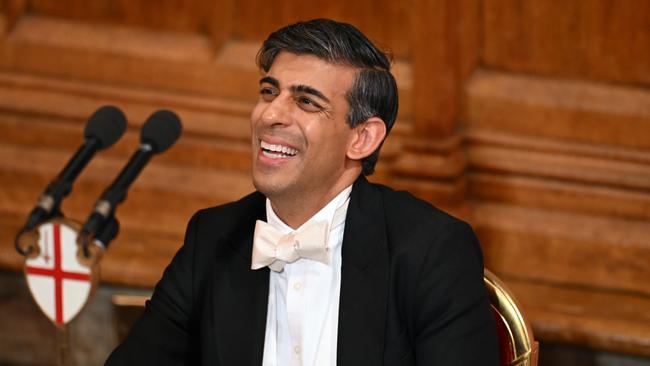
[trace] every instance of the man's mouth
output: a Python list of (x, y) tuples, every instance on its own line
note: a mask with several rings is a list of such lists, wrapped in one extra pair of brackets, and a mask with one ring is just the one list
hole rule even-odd
[(261, 139), (260, 144), (263, 156), (273, 159), (277, 159), (286, 158), (294, 156), (298, 153), (298, 150), (284, 145), (267, 143)]

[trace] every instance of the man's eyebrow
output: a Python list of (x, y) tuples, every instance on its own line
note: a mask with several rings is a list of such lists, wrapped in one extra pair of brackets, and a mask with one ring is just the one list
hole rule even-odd
[[(316, 89), (312, 87), (306, 85), (302, 85), (291, 86), (289, 90), (293, 93), (304, 93), (313, 95), (323, 100), (328, 103), (331, 103), (329, 99), (323, 93)], [(262, 84), (266, 83), (278, 88), (280, 84), (278, 80), (270, 76), (266, 76), (260, 79), (259, 83)]]
[(266, 77), (261, 78), (259, 82), (259, 84), (267, 83), (277, 88), (279, 88), (279, 82), (278, 80), (274, 78), (269, 76), (264, 76)]
[(313, 95), (318, 97), (328, 103), (332, 103), (330, 101), (323, 93), (316, 89), (306, 85), (298, 85), (290, 87), (290, 90), (294, 93), (304, 93)]

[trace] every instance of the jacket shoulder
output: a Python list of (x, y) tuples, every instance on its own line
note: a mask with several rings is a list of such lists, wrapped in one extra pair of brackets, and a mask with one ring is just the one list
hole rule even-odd
[(394, 259), (404, 256), (418, 262), (424, 255), (442, 258), (452, 257), (477, 259), (482, 269), (482, 252), (477, 238), (471, 226), (466, 222), (449, 214), (429, 203), (414, 196), (410, 193), (403, 191), (397, 191), (382, 185), (372, 185), (381, 194), (386, 224), (386, 232), (391, 254)]
[(416, 197), (410, 193), (405, 191), (398, 191), (386, 186), (379, 184), (371, 184), (381, 195), (387, 222), (391, 228), (408, 228), (409, 231), (420, 230), (427, 232), (431, 234), (444, 229), (454, 229), (458, 230), (458, 228), (471, 229), (467, 223), (460, 219), (453, 216), (430, 203)]
[(265, 215), (265, 196), (258, 192), (254, 192), (238, 200), (220, 205), (202, 209), (196, 212), (190, 221), (191, 222), (195, 221), (198, 228), (213, 228), (217, 227), (226, 235), (229, 233), (235, 232), (243, 225), (249, 224), (260, 218), (260, 215)]

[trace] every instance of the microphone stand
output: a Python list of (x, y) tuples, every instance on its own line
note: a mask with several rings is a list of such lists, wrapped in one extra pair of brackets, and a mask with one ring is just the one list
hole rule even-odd
[(97, 232), (94, 236), (92, 234), (81, 231), (77, 239), (78, 247), (77, 258), (83, 264), (91, 267), (99, 262), (103, 253), (107, 250), (109, 245), (119, 233), (120, 225), (113, 211), (107, 219), (105, 223)]
[(74, 365), (70, 350), (71, 349), (70, 345), (69, 328), (67, 324), (64, 324), (56, 327), (56, 333), (57, 355), (57, 366), (70, 366)]

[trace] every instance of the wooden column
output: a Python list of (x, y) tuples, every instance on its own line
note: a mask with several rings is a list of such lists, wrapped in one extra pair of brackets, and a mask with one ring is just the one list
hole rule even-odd
[(415, 15), (412, 26), (413, 40), (412, 60), (413, 70), (413, 95), (412, 99), (414, 114), (414, 133), (438, 138), (447, 137), (455, 132), (457, 122), (459, 94), (460, 90), (459, 69), (458, 35), (457, 30), (458, 23), (459, 3), (452, 0), (415, 0), (413, 9)]
[(466, 160), (462, 147), (459, 116), (462, 86), (476, 65), (478, 52), (478, 36), (479, 2), (474, 0), (455, 1), (447, 0), (416, 0), (413, 5), (412, 43), (411, 59), (412, 71), (412, 85), (410, 97), (401, 103), (411, 103), (413, 123), (412, 133), (404, 142), (404, 151), (397, 160), (393, 168), (393, 182), (399, 186), (415, 192), (421, 196), (462, 216), (468, 216), (465, 203), (466, 187)]
[(235, 7), (234, 0), (225, 0), (219, 1), (201, 0), (198, 5), (199, 13), (201, 17), (201, 27), (206, 29), (212, 41), (213, 47), (216, 49), (220, 49), (232, 34), (234, 30)]
[(16, 22), (27, 9), (27, 0), (3, 0), (3, 2), (0, 2), (0, 37), (5, 33), (9, 33), (15, 24)]

